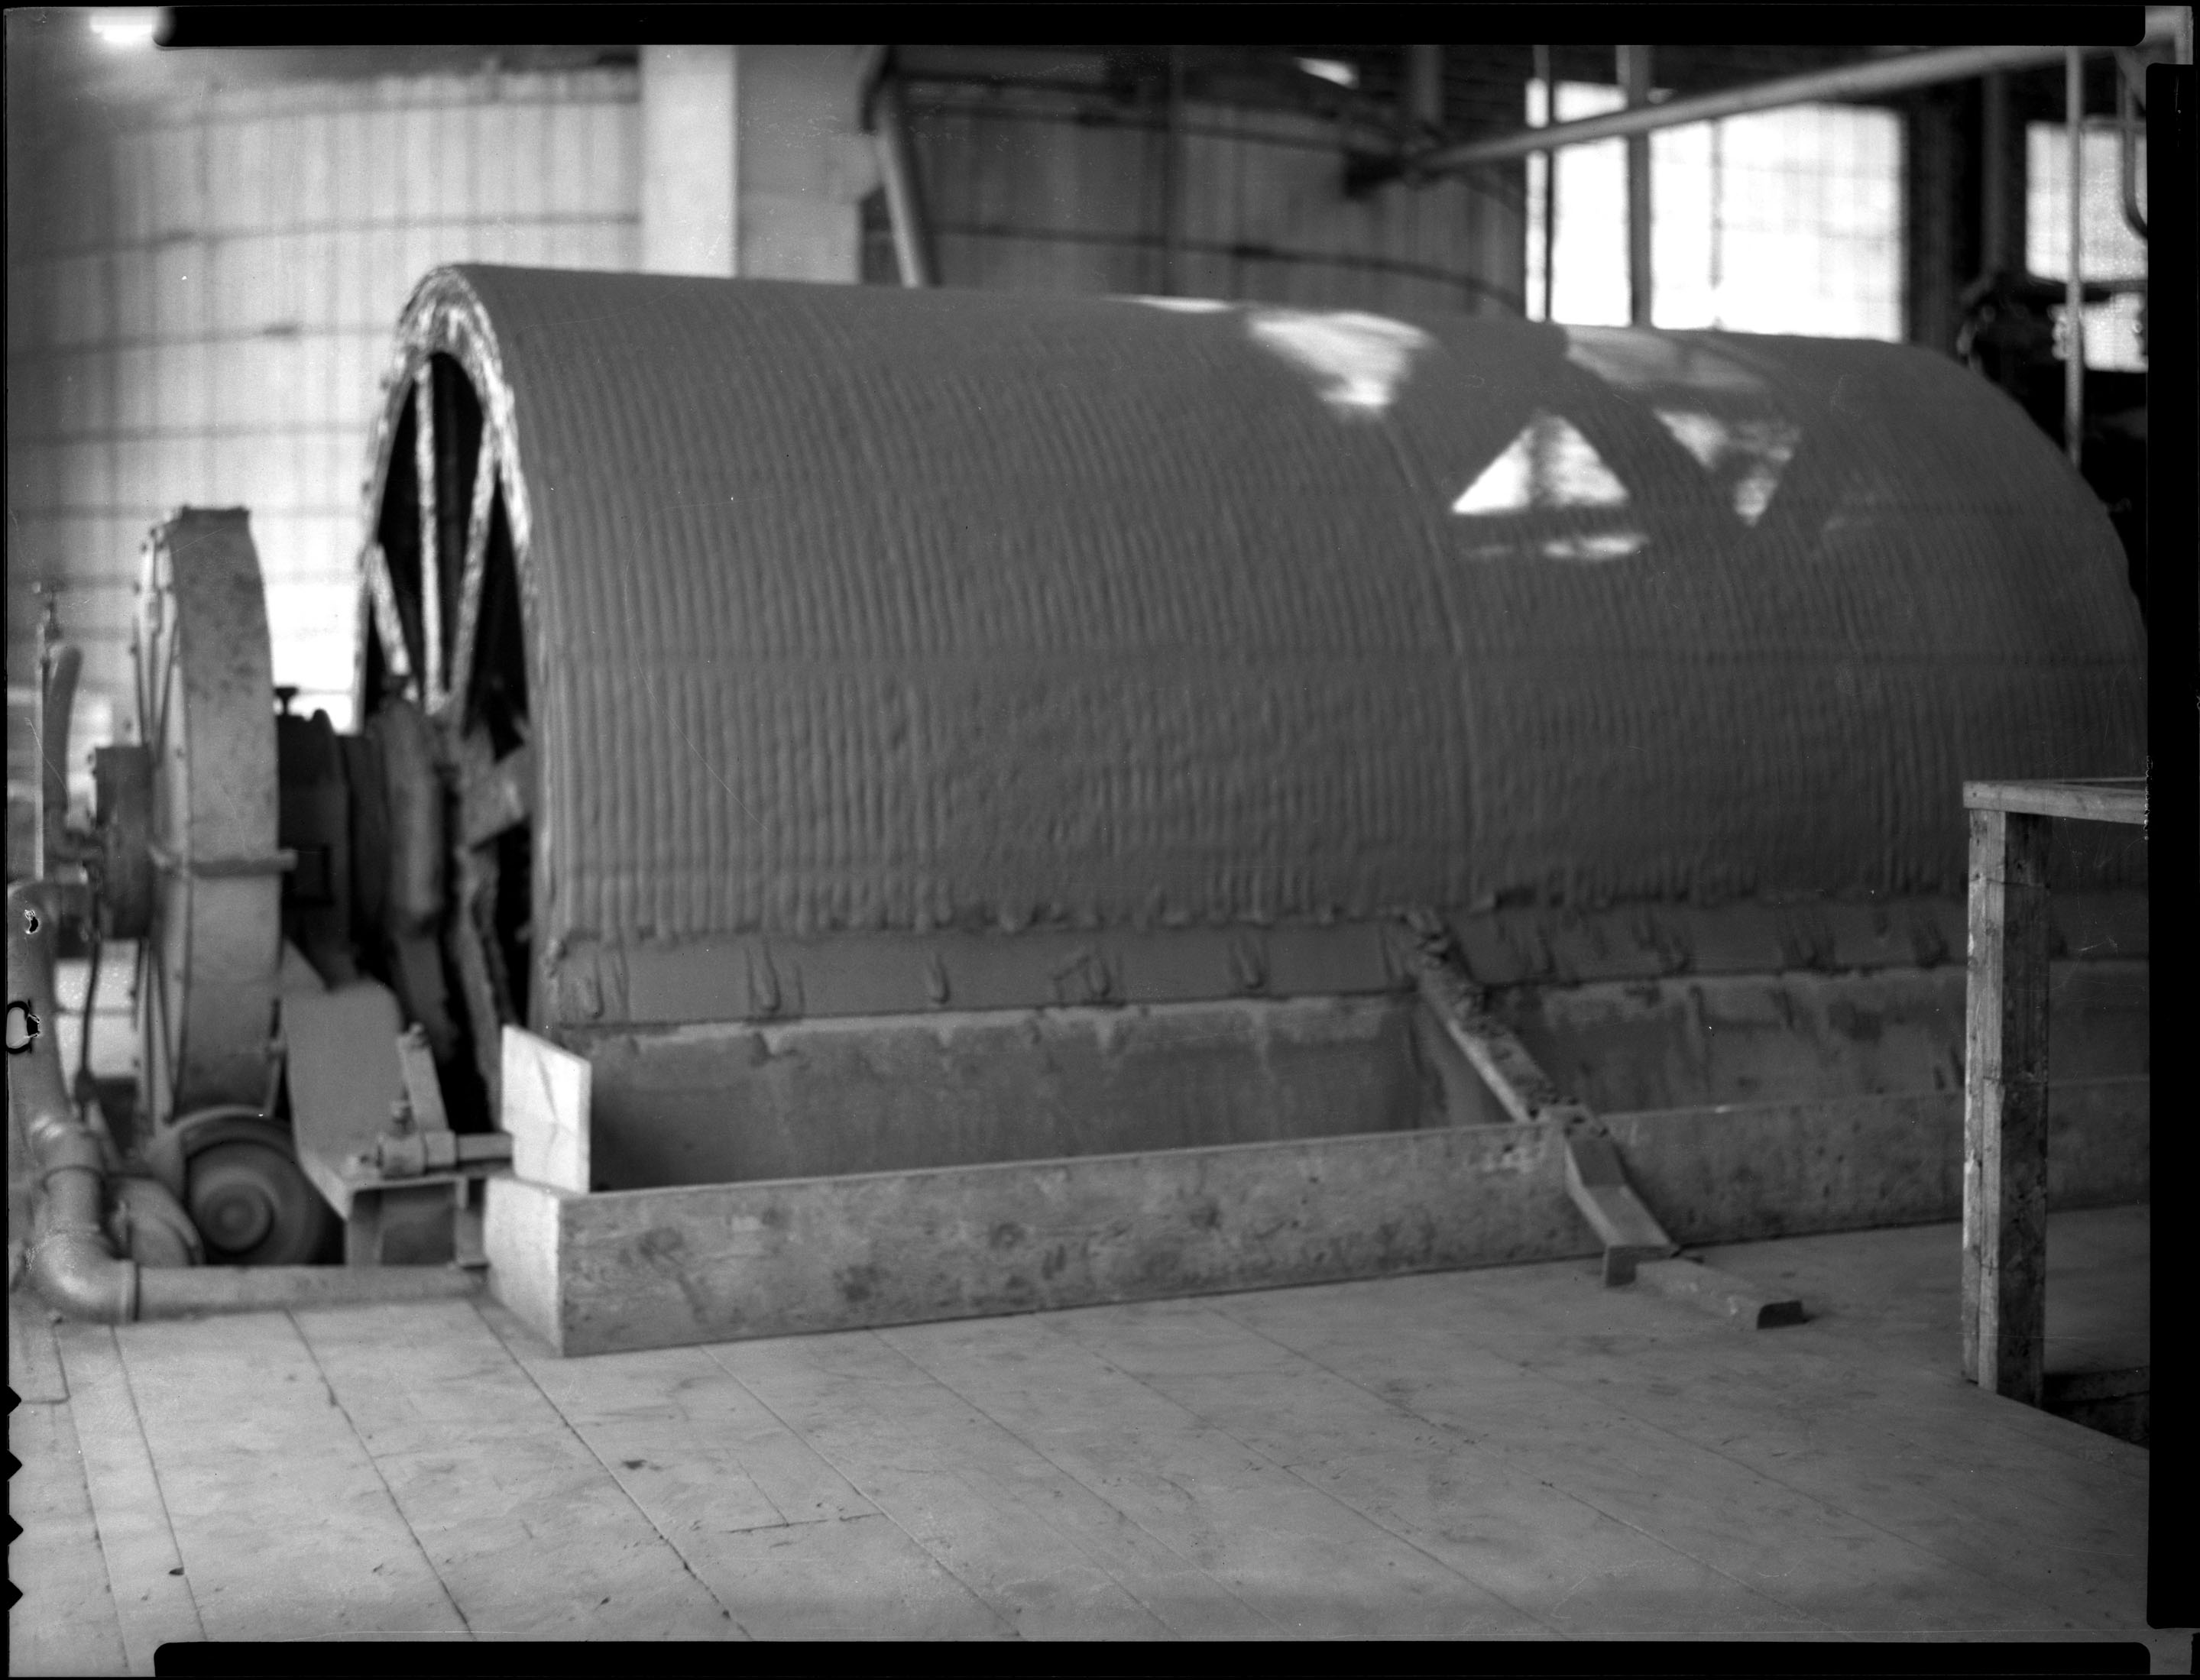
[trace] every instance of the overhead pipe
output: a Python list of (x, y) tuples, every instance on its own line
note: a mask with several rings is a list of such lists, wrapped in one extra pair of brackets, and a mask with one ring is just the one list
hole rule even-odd
[[(70, 1317), (113, 1324), (130, 1321), (138, 1315), (140, 1268), (134, 1261), (117, 1255), (103, 1223), (106, 1167), (102, 1142), (79, 1115), (64, 1082), (58, 1042), (54, 954), (57, 922), (45, 882), (32, 880), (10, 885), (6, 896), (9, 1030), (8, 1077), (9, 1103), (31, 1151), (43, 1195), (27, 1268), (33, 1287), (48, 1305)], [(22, 1045), (13, 1042), (18, 1011), (24, 1014)]]
[[(1518, 159), (1547, 149), (1645, 134), (1671, 127), (1819, 101), (1869, 97), (2000, 72), (2031, 70), (2062, 61), (2068, 50), (2099, 54), (2113, 48), (2012, 45), (1952, 47), (1889, 56), (1599, 115), (1441, 148), (1402, 160), (1409, 175), (1422, 177)], [(2174, 39), (2184, 8), (2149, 8), (2145, 41)]]

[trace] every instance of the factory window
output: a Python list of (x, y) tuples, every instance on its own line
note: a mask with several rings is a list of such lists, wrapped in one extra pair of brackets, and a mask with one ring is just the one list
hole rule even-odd
[[(2124, 219), (2119, 139), (2113, 125), (2088, 126), (2081, 136), (2080, 273), (2086, 282), (2143, 283), (2147, 271), (2146, 247)], [(2062, 282), (2068, 274), (2069, 169), (2065, 126), (2033, 123), (2027, 131), (2027, 267), (2033, 274)], [(2144, 287), (2140, 283), (2107, 302), (2086, 305), (2084, 354), (2089, 367), (2141, 371), (2146, 367), (2144, 337)], [(2145, 141), (2141, 136), (2134, 148), (2133, 167), (2140, 184), (2145, 180)], [(2059, 347), (2062, 311), (2055, 312)]]
[[(1846, 107), (1807, 105), (1661, 131), (1652, 135), (1653, 321), (1660, 328), (1702, 328), (1899, 340), (1902, 335), (1900, 122), (1892, 113)], [(1563, 149), (1558, 158), (1552, 318), (1584, 324), (1624, 324), (1628, 318), (1624, 141), (1615, 139)], [(1548, 163), (1530, 159), (1528, 250), (1530, 312), (1542, 315)], [(1612, 85), (1559, 82), (1554, 120), (1574, 120), (1620, 107), (1624, 96)], [(1546, 85), (1529, 83), (1529, 120), (1547, 120)]]

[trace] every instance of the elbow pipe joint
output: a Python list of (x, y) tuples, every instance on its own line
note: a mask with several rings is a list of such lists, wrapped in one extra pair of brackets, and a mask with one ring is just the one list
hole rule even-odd
[(26, 1005), (33, 1027), (29, 1042), (8, 1058), (9, 1100), (38, 1166), (42, 1203), (27, 1272), (40, 1298), (67, 1316), (109, 1323), (130, 1321), (138, 1309), (138, 1267), (114, 1252), (102, 1225), (105, 1158), (98, 1140), (79, 1117), (62, 1078), (57, 1039), (50, 1026), (55, 1010), (54, 958), (55, 925), (44, 882), (23, 882), (9, 888), (6, 897), (9, 995)]
[(48, 1306), (72, 1319), (110, 1324), (132, 1322), (138, 1315), (139, 1269), (134, 1262), (115, 1257), (102, 1228), (72, 1224), (49, 1228), (36, 1241), (27, 1269), (33, 1288)]

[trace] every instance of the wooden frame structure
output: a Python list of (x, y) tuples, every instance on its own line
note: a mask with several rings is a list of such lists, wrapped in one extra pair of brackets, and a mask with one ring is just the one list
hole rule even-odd
[(1964, 1107), (1962, 1362), (1965, 1378), (2036, 1407), (2043, 1397), (2048, 1164), (2048, 993), (2050, 948), (2046, 863), (2050, 823), (2057, 819), (2146, 825), (2148, 783), (2142, 778), (2085, 780), (1965, 783), (1963, 791), (1969, 824), (1969, 920)]

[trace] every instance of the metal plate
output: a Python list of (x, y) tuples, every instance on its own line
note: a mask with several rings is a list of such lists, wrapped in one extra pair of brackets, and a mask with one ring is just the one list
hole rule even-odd
[(152, 928), (140, 947), (137, 1007), (140, 1045), (139, 1111), (156, 1129), (191, 1110), (228, 1102), (256, 1106), (264, 1100), (281, 948), (278, 838), (278, 783), (270, 643), (261, 576), (243, 510), (182, 510), (154, 530), (148, 542), (137, 610), (138, 732), (152, 753)]

